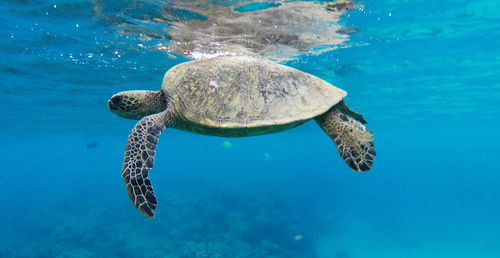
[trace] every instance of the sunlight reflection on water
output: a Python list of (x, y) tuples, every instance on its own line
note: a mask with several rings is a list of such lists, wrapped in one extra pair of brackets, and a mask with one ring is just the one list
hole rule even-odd
[(330, 2), (284, 2), (276, 4), (259, 1), (248, 1), (236, 2), (230, 5), (222, 5), (207, 1), (170, 1), (168, 5), (154, 1), (131, 6), (109, 6), (102, 4), (95, 4), (93, 9), (97, 16), (115, 25), (115, 29), (121, 34), (137, 38), (146, 44), (150, 42), (152, 48), (177, 54), (189, 58), (199, 59), (222, 55), (257, 55), (280, 61), (293, 59), (305, 53), (312, 54), (319, 54), (336, 48), (348, 39), (348, 34), (357, 30), (347, 30), (338, 24), (339, 18), (347, 10), (361, 7), (352, 4), (348, 1)]

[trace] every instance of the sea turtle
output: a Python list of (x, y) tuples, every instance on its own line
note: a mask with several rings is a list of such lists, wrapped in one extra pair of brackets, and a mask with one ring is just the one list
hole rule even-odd
[(131, 131), (126, 144), (122, 173), (128, 194), (132, 202), (145, 217), (153, 218), (157, 203), (148, 175), (153, 166), (156, 144), (162, 131), (168, 127), (206, 135), (226, 137), (241, 137), (272, 133), (294, 128), (313, 118), (335, 143), (340, 154), (349, 167), (356, 171), (368, 171), (371, 167), (376, 154), (373, 143), (373, 133), (365, 128), (363, 116), (349, 109), (343, 100), (347, 93), (314, 76), (298, 70), (262, 59), (244, 56), (226, 56), (180, 63), (166, 72), (160, 91), (126, 91), (115, 94), (108, 101), (108, 109), (121, 117), (140, 120)]

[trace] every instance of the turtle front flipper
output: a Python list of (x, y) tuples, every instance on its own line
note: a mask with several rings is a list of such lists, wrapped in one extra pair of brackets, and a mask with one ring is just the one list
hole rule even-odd
[(156, 144), (159, 136), (169, 123), (170, 119), (170, 112), (167, 110), (162, 112), (142, 118), (135, 126), (132, 130), (128, 138), (126, 146), (122, 171), (122, 176), (125, 181), (127, 191), (131, 201), (140, 212), (145, 216), (152, 219), (157, 205), (157, 201), (150, 181), (148, 175), (154, 164), (154, 160)]
[[(351, 113), (358, 114), (353, 111), (349, 112), (342, 112), (347, 106), (343, 103), (338, 104), (322, 115), (315, 118), (316, 121), (320, 126), (330, 137), (336, 145), (339, 153), (349, 167), (356, 171), (368, 171), (371, 167), (376, 154), (373, 142), (373, 133), (365, 128), (364, 124), (365, 122), (361, 115), (350, 117)], [(362, 120), (360, 121), (356, 120), (359, 116)]]

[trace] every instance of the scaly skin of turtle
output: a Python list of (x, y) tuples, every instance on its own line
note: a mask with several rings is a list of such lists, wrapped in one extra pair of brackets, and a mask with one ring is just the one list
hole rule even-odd
[(371, 168), (376, 154), (373, 141), (373, 132), (367, 130), (361, 122), (341, 112), (338, 104), (333, 107), (326, 113), (315, 118), (316, 121), (325, 132), (333, 141), (336, 145), (339, 153), (349, 167), (356, 171), (369, 171)]
[(129, 135), (125, 149), (124, 160), (122, 168), (122, 176), (124, 179), (128, 195), (131, 201), (138, 210), (145, 216), (153, 219), (155, 210), (157, 206), (157, 201), (149, 177), (149, 171), (153, 168), (156, 144), (162, 131), (172, 124), (176, 117), (170, 108), (162, 112), (144, 117), (136, 124)]

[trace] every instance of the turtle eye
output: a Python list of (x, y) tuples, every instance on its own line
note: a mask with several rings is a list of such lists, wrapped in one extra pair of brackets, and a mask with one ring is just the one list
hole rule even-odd
[(114, 96), (111, 100), (111, 101), (114, 105), (118, 106), (122, 100), (122, 96)]
[(108, 106), (110, 110), (115, 110), (119, 109), (120, 105), (122, 101), (122, 96), (113, 96), (108, 102)]

